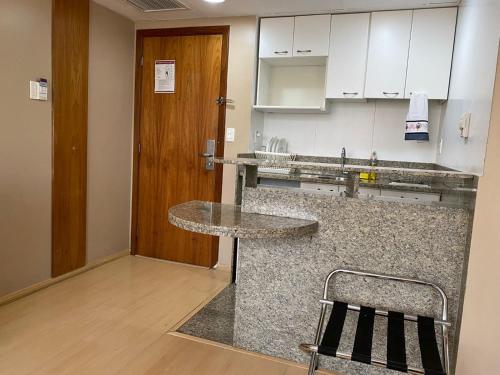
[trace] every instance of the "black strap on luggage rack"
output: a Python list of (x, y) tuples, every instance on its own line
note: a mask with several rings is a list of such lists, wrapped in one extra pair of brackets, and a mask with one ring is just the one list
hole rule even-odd
[[(331, 272), (325, 281), (324, 294), (321, 302), (321, 311), (314, 344), (301, 344), (300, 348), (311, 355), (308, 375), (314, 375), (317, 365), (318, 354), (346, 359), (413, 374), (436, 375), (449, 375), (448, 328), (450, 324), (447, 319), (447, 298), (444, 292), (437, 285), (423, 281), (356, 271), (339, 269)], [(438, 320), (428, 317), (409, 315), (399, 312), (379, 310), (369, 307), (353, 305), (343, 302), (328, 300), (328, 288), (331, 278), (338, 273), (344, 273), (361, 276), (417, 284), (431, 287), (440, 294), (442, 301), (442, 319)], [(405, 346), (405, 331), (404, 324), (405, 320), (417, 323), (418, 334), (422, 363), (422, 368), (409, 367), (407, 363)], [(372, 341), (375, 315), (387, 317), (387, 359), (372, 358)], [(351, 354), (338, 352), (347, 310), (358, 311), (359, 315), (353, 349)], [(444, 370), (442, 365), (436, 338), (435, 326), (441, 326)], [(325, 318), (327, 306), (333, 306), (322, 340), (321, 335)]]

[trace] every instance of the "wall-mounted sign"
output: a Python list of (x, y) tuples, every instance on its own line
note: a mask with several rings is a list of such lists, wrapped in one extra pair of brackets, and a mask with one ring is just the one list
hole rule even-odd
[(40, 78), (38, 81), (30, 81), (30, 99), (34, 100), (47, 101), (48, 99), (48, 84), (47, 79)]
[(155, 60), (155, 93), (175, 93), (175, 60)]

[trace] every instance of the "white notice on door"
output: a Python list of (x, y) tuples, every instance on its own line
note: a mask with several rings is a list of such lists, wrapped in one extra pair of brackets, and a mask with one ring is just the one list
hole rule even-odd
[(155, 60), (155, 93), (175, 93), (175, 60)]

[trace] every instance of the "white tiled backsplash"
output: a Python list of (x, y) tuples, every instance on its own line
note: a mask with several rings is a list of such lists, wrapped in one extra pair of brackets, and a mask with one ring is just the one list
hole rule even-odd
[(270, 138), (275, 136), (287, 139), (289, 152), (305, 155), (328, 156), (340, 156), (342, 147), (346, 147), (347, 157), (356, 158), (369, 158), (372, 152), (376, 150), (378, 159), (434, 163), (436, 161), (439, 142), (439, 129), (442, 105), (438, 102), (429, 102), (430, 142), (404, 141), (405, 122), (409, 104), (409, 100), (372, 100), (367, 102), (334, 102), (330, 104), (330, 112), (326, 114), (292, 114), (268, 113), (264, 114), (263, 144), (266, 145)]

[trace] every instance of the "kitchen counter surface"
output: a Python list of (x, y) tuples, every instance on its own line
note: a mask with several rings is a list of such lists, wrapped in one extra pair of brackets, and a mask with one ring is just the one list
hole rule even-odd
[(225, 236), (243, 238), (273, 238), (296, 237), (310, 235), (318, 231), (318, 223), (315, 221), (279, 216), (242, 212), (241, 206), (199, 201), (192, 201), (171, 207), (168, 214), (169, 222), (176, 226), (189, 231), (219, 236)]
[(287, 168), (304, 170), (325, 173), (329, 173), (352, 172), (356, 173), (367, 172), (365, 173), (375, 172), (379, 174), (397, 174), (401, 176), (439, 177), (443, 178), (472, 179), (474, 176), (470, 174), (458, 171), (450, 170), (432, 169), (404, 168), (392, 166), (378, 166), (356, 165), (351, 164), (343, 166), (339, 164), (319, 162), (301, 161), (288, 161), (266, 160), (251, 158), (237, 158), (233, 159), (215, 158), (214, 163), (262, 167), (271, 168)]

